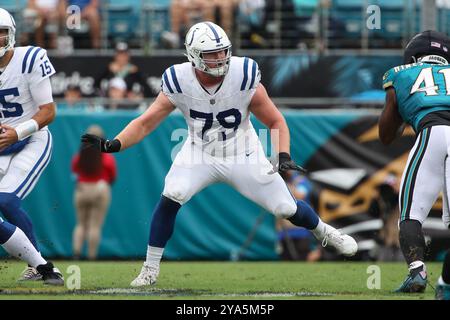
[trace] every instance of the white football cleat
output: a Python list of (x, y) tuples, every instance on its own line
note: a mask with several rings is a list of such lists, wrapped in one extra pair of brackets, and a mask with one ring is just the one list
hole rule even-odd
[(325, 235), (322, 240), (322, 246), (325, 248), (328, 244), (332, 246), (341, 254), (345, 256), (354, 256), (358, 250), (358, 246), (355, 240), (351, 236), (343, 234), (340, 231), (329, 225), (326, 225), (325, 230)]
[(156, 282), (159, 272), (159, 266), (148, 265), (144, 263), (141, 270), (140, 274), (132, 281), (130, 285), (133, 287), (138, 287), (150, 285), (154, 285)]
[(37, 281), (42, 280), (42, 276), (37, 270), (35, 267), (27, 266), (23, 272), (22, 271), (21, 277), (17, 280), (20, 281)]

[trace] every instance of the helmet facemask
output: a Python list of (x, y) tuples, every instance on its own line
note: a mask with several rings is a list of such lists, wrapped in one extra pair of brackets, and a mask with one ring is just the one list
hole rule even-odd
[[(227, 74), (232, 53), (231, 50), (231, 44), (230, 46), (216, 50), (208, 51), (201, 51), (197, 49), (193, 48), (187, 48), (188, 53), (186, 55), (195, 68), (212, 76), (217, 77), (225, 76)], [(204, 54), (220, 52), (221, 51), (225, 51), (225, 57), (221, 59), (205, 59)]]
[(7, 51), (12, 49), (14, 47), (15, 41), (15, 33), (12, 27), (0, 27), (0, 29), (4, 30), (8, 30), (8, 33), (5, 35), (0, 35), (0, 45), (3, 44), (5, 45), (1, 46), (0, 47), (0, 58), (4, 56)]
[[(231, 57), (231, 45), (227, 48), (209, 52), (200, 52), (200, 70), (206, 73), (215, 77), (219, 77), (224, 76), (227, 74)], [(220, 52), (225, 50), (225, 57), (220, 59), (205, 59), (203, 55), (213, 53)]]

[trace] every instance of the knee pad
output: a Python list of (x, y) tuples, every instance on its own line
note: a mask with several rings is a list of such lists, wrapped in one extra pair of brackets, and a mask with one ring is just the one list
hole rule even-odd
[(283, 202), (279, 204), (278, 204), (273, 213), (276, 217), (281, 218), (287, 219), (295, 214), (297, 210), (297, 206), (295, 202), (293, 201), (289, 201), (291, 202)]
[(188, 185), (184, 183), (180, 180), (181, 181), (176, 181), (172, 183), (166, 183), (166, 185), (163, 192), (163, 196), (182, 205), (186, 203), (190, 199), (191, 195), (190, 196)]

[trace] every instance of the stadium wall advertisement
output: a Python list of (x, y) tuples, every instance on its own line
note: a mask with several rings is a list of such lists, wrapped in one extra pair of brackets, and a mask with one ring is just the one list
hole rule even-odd
[[(399, 178), (415, 137), (412, 130), (408, 130), (402, 138), (391, 146), (385, 147), (378, 141), (377, 114), (366, 111), (357, 110), (344, 112), (322, 111), (290, 111), (284, 113), (290, 128), (293, 158), (308, 169), (315, 188), (313, 204), (325, 220), (355, 236), (362, 250), (357, 258), (367, 257), (366, 253), (375, 248), (377, 235), (382, 224), (382, 217), (371, 212), (373, 202), (380, 194), (380, 187), (393, 176)], [(165, 258), (172, 260), (273, 260), (278, 258), (276, 251), (277, 234), (273, 217), (226, 185), (218, 184), (207, 188), (190, 200), (179, 212), (174, 234), (165, 251)], [(164, 178), (171, 165), (171, 153), (178, 150), (184, 138), (179, 129), (186, 128), (182, 114), (175, 112), (166, 119), (157, 130), (139, 144), (124, 152), (115, 155), (118, 167), (118, 178), (113, 186), (112, 203), (104, 225), (99, 252), (100, 258), (143, 258), (146, 251), (151, 215), (163, 188)], [(72, 233), (75, 223), (73, 200), (75, 180), (70, 171), (71, 158), (80, 148), (80, 137), (89, 125), (95, 123), (104, 127), (106, 136), (112, 137), (139, 113), (133, 111), (99, 112), (84, 112), (62, 109), (50, 127), (54, 138), (54, 147), (52, 160), (34, 190), (26, 199), (24, 204), (32, 218), (41, 250), (46, 257), (70, 257), (72, 253)], [(441, 202), (439, 200), (424, 227), (429, 244), (431, 258), (437, 258), (450, 239), (450, 235), (440, 219)], [(263, 126), (253, 118), (255, 129), (260, 133)]]
[[(382, 76), (388, 69), (401, 64), (401, 56), (329, 56), (307, 55), (284, 55), (282, 56), (256, 56), (252, 57), (257, 61), (261, 70), (263, 83), (272, 97), (317, 97), (378, 98), (383, 95), (382, 86)], [(94, 57), (71, 57), (68, 64), (66, 58), (52, 57), (52, 62), (57, 72), (52, 78), (52, 85), (55, 96), (61, 97), (69, 84), (78, 84), (84, 96), (97, 96), (100, 88), (106, 85), (100, 81), (108, 67), (111, 57), (92, 56)], [(134, 57), (131, 61), (138, 66), (145, 84), (145, 95), (149, 97), (156, 96), (160, 90), (161, 76), (166, 68), (174, 64), (188, 61), (183, 57)], [(93, 64), (97, 68), (92, 68)]]

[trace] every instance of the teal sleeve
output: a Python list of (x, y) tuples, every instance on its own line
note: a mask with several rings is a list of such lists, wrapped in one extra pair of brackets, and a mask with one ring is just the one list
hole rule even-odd
[(396, 73), (394, 72), (394, 68), (393, 68), (389, 70), (383, 75), (383, 89), (386, 90), (391, 87), (394, 87), (395, 89), (395, 83)]

